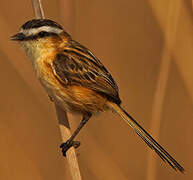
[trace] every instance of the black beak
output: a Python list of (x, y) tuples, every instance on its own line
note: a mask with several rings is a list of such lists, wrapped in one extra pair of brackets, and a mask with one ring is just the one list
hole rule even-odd
[(10, 37), (10, 40), (19, 41), (23, 41), (25, 39), (25, 35), (22, 33), (18, 33)]

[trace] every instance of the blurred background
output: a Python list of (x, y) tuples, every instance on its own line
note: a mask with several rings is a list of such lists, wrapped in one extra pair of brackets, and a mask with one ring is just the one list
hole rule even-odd
[[(192, 0), (122, 0), (118, 1), (112, 0), (60, 0), (56, 1), (42, 0), (45, 16), (62, 24), (67, 31), (71, 32), (73, 38), (90, 48), (109, 70), (119, 86), (123, 107), (136, 118), (141, 125), (149, 131), (152, 135), (187, 170), (186, 175), (174, 171), (150, 150), (132, 130), (115, 114), (108, 112), (92, 118), (77, 138), (82, 144), (77, 152), (80, 169), (84, 180), (139, 180), (143, 179), (150, 180), (178, 180), (182, 179), (187, 180), (193, 179), (193, 149), (192, 140), (193, 132), (192, 128), (193, 122), (193, 63), (192, 59), (193, 39), (193, 23)], [(15, 1), (1, 1), (0, 12), (0, 25), (1, 29), (0, 38), (0, 80), (1, 84), (0, 97), (0, 146), (1, 150), (0, 157), (0, 179), (4, 180), (19, 179), (37, 180), (70, 179), (69, 169), (66, 161), (61, 154), (59, 147), (62, 142), (54, 107), (36, 78), (34, 74), (30, 63), (22, 50), (17, 43), (9, 41), (9, 37), (17, 32), (23, 23), (34, 17), (30, 0), (19, 0)], [(73, 125), (73, 130), (80, 121), (80, 117), (76, 116)]]

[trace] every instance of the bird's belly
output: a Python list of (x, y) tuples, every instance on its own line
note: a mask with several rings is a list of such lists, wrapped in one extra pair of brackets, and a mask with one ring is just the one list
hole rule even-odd
[(108, 109), (107, 103), (107, 99), (96, 92), (92, 90), (82, 86), (66, 84), (66, 85), (63, 84), (57, 79), (52, 70), (49, 66), (43, 66), (41, 65), (36, 72), (37, 75), (41, 83), (53, 101), (61, 107), (66, 111), (68, 111), (78, 113), (82, 113), (86, 112), (97, 113), (101, 111), (104, 111)]
[(45, 74), (47, 75), (43, 75), (39, 76), (39, 78), (40, 82), (46, 91), (49, 96), (52, 100), (53, 101), (61, 107), (66, 111), (71, 111), (71, 107), (69, 107), (68, 102), (69, 101), (71, 101), (68, 96), (65, 92), (65, 90), (61, 85), (61, 84), (57, 82), (57, 79), (50, 74)]
[(64, 110), (77, 113), (82, 113), (86, 112), (97, 113), (101, 111), (104, 111), (108, 109), (107, 104), (107, 100), (103, 97), (99, 95), (95, 92), (89, 89), (79, 86), (75, 86), (69, 85), (65, 87), (61, 86), (62, 85), (57, 85), (52, 82), (44, 82), (46, 81), (42, 82), (42, 83), (50, 97), (52, 98), (54, 102), (63, 108)]

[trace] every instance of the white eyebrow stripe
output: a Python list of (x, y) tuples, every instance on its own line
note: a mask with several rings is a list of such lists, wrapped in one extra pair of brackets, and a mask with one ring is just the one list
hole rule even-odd
[(62, 32), (64, 30), (55, 27), (45, 26), (41, 26), (43, 27), (28, 29), (21, 29), (21, 31), (20, 32), (25, 34), (27, 36), (35, 35), (42, 31), (49, 32), (50, 33), (54, 33), (58, 34)]

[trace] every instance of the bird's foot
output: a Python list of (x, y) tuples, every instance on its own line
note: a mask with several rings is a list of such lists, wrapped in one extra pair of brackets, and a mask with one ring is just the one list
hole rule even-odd
[(61, 144), (60, 147), (62, 150), (63, 156), (66, 156), (66, 152), (69, 151), (67, 150), (73, 146), (74, 148), (78, 148), (80, 146), (80, 142), (78, 141), (69, 141), (67, 140), (66, 142)]

